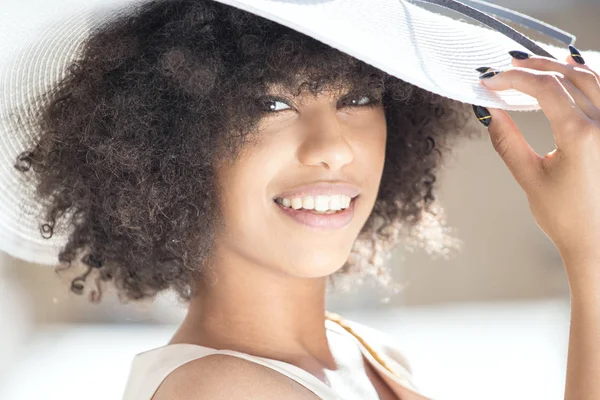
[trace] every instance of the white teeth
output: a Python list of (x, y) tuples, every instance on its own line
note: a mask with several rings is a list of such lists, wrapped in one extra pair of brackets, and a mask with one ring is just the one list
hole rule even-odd
[(323, 212), (328, 210), (329, 208), (329, 198), (326, 196), (316, 196), (315, 199), (315, 210)]
[(310, 196), (307, 196), (303, 198), (302, 202), (303, 208), (309, 210), (313, 210), (315, 207), (315, 203), (314, 198)]
[(326, 196), (320, 195), (318, 196), (310, 196), (291, 198), (278, 198), (277, 202), (285, 207), (290, 207), (296, 210), (300, 209), (313, 210), (320, 212), (333, 211), (337, 211), (348, 208), (352, 199), (350, 196), (342, 195), (338, 195)]
[(351, 200), (351, 198), (347, 196), (343, 196), (342, 199), (342, 203), (341, 207), (344, 208), (348, 208), (350, 204)]
[(334, 196), (330, 199), (330, 203), (329, 205), (330, 209), (335, 210), (340, 210), (341, 208), (341, 200), (340, 196)]
[(292, 208), (297, 209), (303, 208), (302, 207), (302, 199), (300, 198), (293, 198), (291, 201)]

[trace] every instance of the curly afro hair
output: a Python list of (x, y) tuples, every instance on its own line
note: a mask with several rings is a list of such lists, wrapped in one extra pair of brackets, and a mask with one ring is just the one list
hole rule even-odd
[(332, 284), (336, 277), (348, 277), (353, 285), (370, 276), (387, 288), (394, 285), (382, 261), (402, 238), (410, 246), (417, 245), (435, 255), (446, 254), (460, 242), (447, 234), (441, 206), (436, 205), (433, 189), (447, 138), (469, 135), (477, 129), (465, 129), (474, 118), (470, 105), (438, 96), (401, 80), (299, 32), (244, 11), (209, 0), (157, 0), (139, 4), (103, 24), (85, 39), (80, 56), (71, 63), (63, 79), (46, 91), (30, 122), (39, 134), (34, 144), (15, 159), (15, 169), (35, 172), (36, 198), (44, 201), (42, 234), (51, 237), (58, 218), (66, 218), (71, 233), (60, 253), (56, 271), (72, 267), (73, 262), (88, 269), (86, 273), (72, 280), (71, 291), (82, 295), (87, 275), (96, 272), (96, 289), (89, 294), (92, 302), (100, 302), (102, 286), (112, 283), (121, 301), (152, 299), (167, 289), (174, 290), (184, 304), (197, 291), (197, 283), (210, 266), (210, 255), (220, 218), (214, 173), (217, 160), (235, 162), (265, 111), (260, 101), (270, 84), (278, 84), (295, 93), (308, 89), (312, 94), (345, 85), (354, 93), (370, 93), (376, 88), (383, 89), (382, 101), (387, 125), (386, 159), (378, 197), (345, 265), (328, 279)]

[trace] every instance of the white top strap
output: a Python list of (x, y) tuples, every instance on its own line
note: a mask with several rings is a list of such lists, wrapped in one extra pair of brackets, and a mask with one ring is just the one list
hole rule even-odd
[[(255, 356), (246, 353), (225, 349), (221, 350), (194, 344), (179, 343), (167, 345), (137, 354), (133, 360), (125, 390), (123, 400), (150, 400), (164, 379), (177, 368), (190, 361), (212, 354), (224, 354), (238, 357), (257, 363), (281, 373), (301, 384), (323, 400), (340, 400), (339, 396), (328, 386), (316, 377), (303, 369), (288, 363), (273, 359)], [(379, 372), (413, 392), (418, 393), (412, 379), (408, 365), (402, 355), (396, 351), (393, 359), (383, 354), (389, 353), (390, 349), (385, 348), (384, 340), (377, 331), (361, 324), (344, 320), (346, 326), (351, 326), (354, 332), (359, 335), (369, 343), (370, 351), (357, 339), (357, 343), (361, 351), (367, 359)], [(356, 338), (336, 322), (326, 319), (326, 328)], [(374, 350), (379, 357), (385, 357), (386, 368), (371, 354), (370, 350)], [(393, 373), (388, 370), (391, 366)]]

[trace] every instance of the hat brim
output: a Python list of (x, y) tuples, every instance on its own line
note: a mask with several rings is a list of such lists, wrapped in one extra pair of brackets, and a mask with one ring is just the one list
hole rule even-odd
[[(515, 90), (492, 91), (481, 85), (476, 68), (484, 66), (502, 69), (511, 67), (510, 50), (527, 50), (499, 32), (458, 19), (435, 13), (411, 3), (399, 0), (215, 0), (269, 19), (305, 34), (376, 67), (405, 81), (442, 96), (466, 103), (508, 110), (528, 111), (540, 109), (537, 99)], [(62, 0), (59, 6), (46, 0), (5, 0), (1, 17), (0, 56), (0, 228), (0, 249), (20, 259), (41, 264), (58, 264), (57, 256), (68, 235), (67, 230), (57, 229), (52, 239), (42, 238), (39, 228), (40, 205), (34, 202), (32, 185), (13, 166), (17, 155), (31, 144), (35, 132), (24, 131), (16, 122), (21, 116), (9, 114), (21, 105), (29, 105), (32, 98), (63, 77), (69, 62), (76, 56), (82, 41), (92, 29), (139, 0)], [(536, 42), (559, 60), (565, 60), (569, 54), (569, 49)], [(600, 51), (583, 51), (586, 64), (600, 71)]]
[[(509, 50), (519, 50), (529, 52), (526, 48), (497, 31), (479, 25), (475, 22), (466, 22), (464, 18), (456, 19), (430, 11), (414, 3), (401, 0), (338, 0), (334, 1), (262, 0), (215, 0), (261, 16), (301, 32), (380, 69), (405, 81), (442, 96), (470, 104), (516, 111), (527, 111), (541, 109), (536, 99), (516, 90), (492, 91), (481, 85), (476, 68), (485, 66), (504, 70), (512, 66)], [(563, 62), (570, 53), (567, 45), (563, 48), (537, 41), (533, 41)], [(600, 52), (585, 50), (584, 55), (587, 65), (600, 71)]]

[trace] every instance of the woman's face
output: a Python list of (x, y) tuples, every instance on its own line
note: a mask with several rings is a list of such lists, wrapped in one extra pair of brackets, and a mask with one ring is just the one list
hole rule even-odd
[[(220, 254), (234, 252), (237, 259), (298, 277), (322, 277), (333, 273), (345, 264), (354, 242), (372, 210), (376, 199), (384, 166), (386, 139), (386, 122), (379, 92), (374, 96), (363, 94), (346, 96), (346, 92), (323, 92), (317, 96), (305, 93), (295, 97), (272, 86), (268, 93), (269, 97), (264, 106), (271, 111), (262, 118), (255, 133), (257, 140), (245, 148), (239, 160), (233, 165), (222, 166), (217, 169), (218, 180), (223, 190), (221, 194), (225, 231), (218, 233), (216, 246)], [(347, 211), (328, 216), (311, 214), (311, 205), (335, 207), (336, 200), (329, 195), (344, 194), (343, 190), (334, 184), (345, 184), (359, 192)], [(281, 195), (302, 187), (332, 182), (331, 192), (315, 192), (311, 195), (301, 194)], [(290, 198), (293, 212), (308, 223), (300, 222), (274, 200), (280, 197)], [(344, 197), (337, 197), (345, 207)], [(368, 106), (369, 101), (377, 103), (372, 107)], [(301, 204), (303, 209), (295, 210)]]

